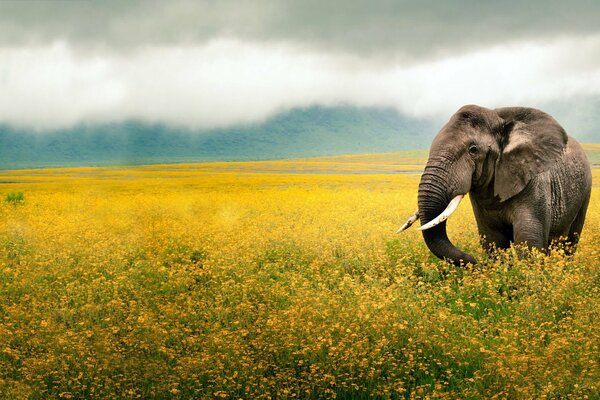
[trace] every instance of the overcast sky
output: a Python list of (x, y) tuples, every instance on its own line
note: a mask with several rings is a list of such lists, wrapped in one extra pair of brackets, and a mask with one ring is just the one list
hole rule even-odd
[(154, 1), (0, 1), (0, 122), (43, 129), (65, 127), (84, 121), (116, 121), (133, 118), (192, 127), (210, 127), (257, 121), (286, 109), (316, 104), (329, 105), (390, 106), (410, 116), (444, 118), (466, 103), (494, 106), (554, 104), (565, 115), (581, 115), (582, 110), (568, 110), (569, 104), (595, 101), (600, 95), (600, 1), (591, 1), (444, 1)]

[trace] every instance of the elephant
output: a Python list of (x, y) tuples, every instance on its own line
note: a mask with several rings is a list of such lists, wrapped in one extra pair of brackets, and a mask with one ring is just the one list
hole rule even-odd
[(477, 265), (477, 260), (471, 255), (460, 250), (451, 243), (446, 232), (446, 220), (455, 211), (463, 197), (468, 193), (482, 243), (486, 249), (510, 247), (511, 243), (520, 244), (545, 251), (558, 240), (568, 244), (569, 252), (575, 251), (584, 223), (592, 186), (592, 177), (590, 164), (580, 144), (566, 132), (552, 116), (538, 109), (525, 107), (508, 107), (491, 109), (475, 105), (466, 105), (459, 109), (441, 129), (432, 142), (427, 163), (422, 174), (418, 189), (418, 209), (398, 231), (403, 231), (420, 218), (422, 224), (419, 228), (430, 251), (440, 259), (446, 259), (456, 265), (471, 263)]

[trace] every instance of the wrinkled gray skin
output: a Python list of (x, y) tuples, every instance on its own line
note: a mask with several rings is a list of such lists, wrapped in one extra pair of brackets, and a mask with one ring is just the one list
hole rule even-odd
[[(468, 104), (458, 110), (436, 136), (431, 147), (428, 161), (420, 181), (418, 197), (419, 216), (423, 225), (438, 216), (455, 196), (469, 193), (479, 232), (486, 249), (492, 243), (498, 248), (507, 248), (513, 242), (545, 250), (553, 240), (565, 240), (576, 246), (583, 226), (591, 191), (591, 171), (589, 163), (581, 147), (550, 115), (533, 108), (514, 107), (490, 109)], [(458, 265), (462, 263), (478, 263), (474, 257), (456, 248), (447, 238), (445, 221), (434, 227), (422, 232), (428, 248), (439, 258), (447, 259)]]

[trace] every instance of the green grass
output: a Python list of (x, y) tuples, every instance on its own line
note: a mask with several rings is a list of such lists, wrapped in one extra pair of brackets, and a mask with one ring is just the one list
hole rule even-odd
[(6, 203), (15, 204), (22, 203), (24, 200), (24, 193), (21, 191), (12, 191), (6, 195), (5, 200)]

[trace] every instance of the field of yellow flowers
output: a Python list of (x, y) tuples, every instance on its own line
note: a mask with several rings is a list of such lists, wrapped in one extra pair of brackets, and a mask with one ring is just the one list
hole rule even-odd
[[(416, 208), (417, 185), (426, 152), (322, 158), (291, 161), (0, 171), (0, 399), (101, 398), (185, 399), (196, 398), (279, 398), (590, 399), (600, 396), (600, 170), (595, 168), (593, 197), (579, 251), (567, 258), (560, 249), (526, 259), (513, 258), (511, 251), (487, 258), (480, 247), (468, 200), (449, 221), (449, 236), (459, 246), (485, 262), (469, 269), (455, 268), (432, 257), (414, 228), (398, 236), (394, 232)], [(593, 160), (600, 149), (590, 148)]]

